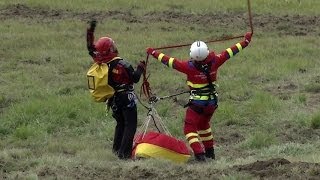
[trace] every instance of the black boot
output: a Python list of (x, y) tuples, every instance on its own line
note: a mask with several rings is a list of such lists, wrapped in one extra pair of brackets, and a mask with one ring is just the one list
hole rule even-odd
[(201, 162), (205, 162), (206, 160), (205, 153), (198, 153), (200, 154), (195, 154), (195, 160)]
[(205, 156), (206, 158), (215, 159), (215, 157), (214, 148), (212, 147), (213, 148), (209, 148), (205, 150)]
[(129, 160), (130, 159), (130, 155), (126, 154), (118, 154), (118, 158), (122, 160)]

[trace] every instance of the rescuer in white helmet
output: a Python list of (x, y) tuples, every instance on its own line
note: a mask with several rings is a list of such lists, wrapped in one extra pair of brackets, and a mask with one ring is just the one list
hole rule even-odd
[(203, 41), (195, 41), (190, 48), (190, 60), (180, 60), (176, 58), (170, 57), (160, 52), (156, 51), (152, 48), (147, 48), (147, 53), (151, 55), (158, 60), (169, 67), (174, 69), (187, 75), (187, 84), (190, 89), (189, 103), (186, 105), (187, 109), (184, 121), (184, 133), (187, 140), (194, 153), (196, 161), (206, 161), (206, 159), (215, 159), (214, 147), (215, 143), (214, 138), (210, 124), (210, 120), (214, 112), (218, 106), (218, 96), (216, 89), (215, 81), (217, 80), (217, 71), (220, 66), (229, 59), (248, 46), (251, 40), (252, 32), (247, 32), (244, 37), (243, 41), (238, 43), (216, 55), (213, 51), (209, 51), (208, 47)]

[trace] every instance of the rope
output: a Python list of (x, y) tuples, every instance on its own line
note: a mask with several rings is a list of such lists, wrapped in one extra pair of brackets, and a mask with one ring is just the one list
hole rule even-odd
[[(139, 136), (135, 136), (134, 140), (134, 144), (138, 143), (139, 141), (143, 139), (145, 135), (148, 131), (149, 125), (151, 120), (153, 121), (154, 125), (154, 126), (159, 133), (164, 133), (170, 136), (172, 136), (170, 132), (157, 112), (153, 105), (155, 104), (151, 102), (149, 110), (147, 114), (147, 116), (141, 127), (139, 129), (137, 134), (139, 134)], [(160, 126), (160, 127), (158, 126), (159, 124)]]
[[(205, 43), (209, 43), (218, 42), (230, 40), (239, 38), (243, 38), (243, 35), (237, 35), (239, 36), (228, 37), (224, 37), (220, 39), (211, 40), (207, 41), (205, 41)], [(175, 45), (171, 46), (166, 46), (155, 48), (154, 49), (154, 50), (167, 49), (182, 47), (189, 46), (192, 44), (188, 43), (190, 44)]]
[(143, 74), (143, 80), (140, 91), (140, 98), (142, 94), (142, 91), (144, 95), (148, 98), (150, 98), (152, 94), (150, 86), (150, 82), (149, 84), (148, 79), (150, 75), (149, 73), (148, 77), (146, 74), (147, 70), (147, 66), (149, 58), (149, 54), (147, 54), (146, 59), (146, 63), (145, 68)]
[(147, 106), (143, 103), (142, 102), (140, 98), (138, 96), (137, 98), (138, 100), (141, 105), (145, 108), (150, 111), (150, 107)]
[(249, 22), (250, 27), (252, 35), (253, 35), (253, 27), (252, 18), (251, 9), (251, 5), (250, 0), (247, 0), (248, 8)]
[(156, 103), (157, 101), (173, 97), (183, 94), (190, 93), (190, 90), (186, 90), (188, 91), (184, 91), (179, 93), (174, 94), (161, 97), (154, 96), (149, 98), (149, 103)]

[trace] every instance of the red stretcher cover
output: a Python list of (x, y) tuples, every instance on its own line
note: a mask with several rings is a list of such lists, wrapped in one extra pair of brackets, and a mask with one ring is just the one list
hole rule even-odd
[(184, 142), (180, 140), (166, 134), (165, 134), (152, 131), (151, 132), (147, 132), (143, 137), (142, 134), (137, 134), (135, 138), (135, 144), (133, 150), (132, 155), (134, 159), (141, 157), (146, 158), (152, 158), (165, 159), (178, 163), (183, 163), (187, 162), (190, 157), (190, 152), (188, 148)]

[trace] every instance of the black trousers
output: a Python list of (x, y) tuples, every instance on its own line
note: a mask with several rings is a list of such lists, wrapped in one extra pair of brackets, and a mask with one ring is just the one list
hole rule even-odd
[(113, 114), (112, 114), (116, 121), (116, 125), (114, 134), (113, 151), (120, 159), (127, 159), (131, 158), (132, 149), (134, 136), (136, 132), (137, 126), (137, 114), (136, 97), (133, 91), (128, 92), (123, 92), (115, 95), (112, 106)]

